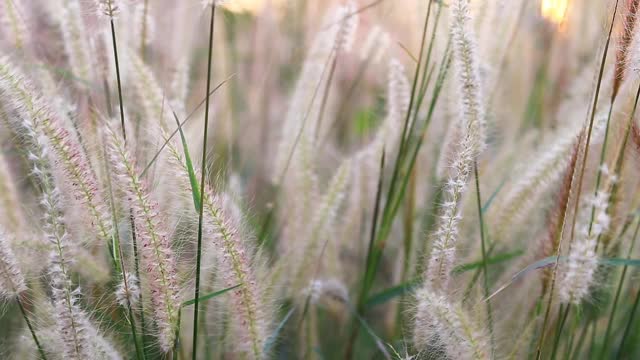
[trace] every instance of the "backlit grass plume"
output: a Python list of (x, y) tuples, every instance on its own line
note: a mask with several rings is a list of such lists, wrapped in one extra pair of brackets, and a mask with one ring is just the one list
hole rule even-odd
[(450, 279), (450, 273), (453, 268), (455, 260), (456, 244), (459, 234), (459, 223), (461, 219), (460, 203), (467, 187), (474, 161), (484, 146), (485, 136), (485, 117), (479, 70), (479, 60), (477, 56), (474, 36), (471, 29), (468, 3), (463, 0), (453, 3), (451, 26), (454, 62), (454, 74), (460, 97), (458, 101), (460, 121), (460, 139), (455, 149), (450, 171), (445, 187), (443, 202), (439, 210), (438, 221), (436, 229), (431, 236), (433, 245), (425, 276), (426, 285), (433, 290), (446, 290)]
[(158, 329), (157, 336), (162, 350), (166, 352), (170, 350), (175, 340), (175, 332), (178, 325), (178, 314), (180, 303), (176, 264), (176, 259), (170, 244), (166, 228), (158, 211), (158, 204), (153, 200), (147, 186), (139, 176), (139, 171), (121, 136), (106, 128), (104, 132), (107, 140), (110, 164), (113, 170), (115, 180), (118, 186), (126, 195), (127, 203), (132, 209), (132, 217), (140, 245), (141, 265), (144, 270), (145, 276), (149, 283), (151, 304), (153, 304), (153, 318)]
[(640, 0), (575, 1), (567, 0), (324, 0), (0, 0), (0, 358), (17, 359), (253, 360), (282, 359), (634, 359), (640, 356), (640, 292), (635, 281), (640, 247), (640, 128), (637, 122), (640, 99), (640, 28), (637, 17)]
[(491, 359), (491, 353), (487, 333), (475, 321), (469, 312), (465, 311), (460, 304), (453, 303), (445, 296), (434, 293), (428, 289), (422, 289), (416, 294), (417, 304), (415, 321), (416, 325), (414, 332), (414, 342), (419, 350), (426, 352), (432, 351), (438, 355), (441, 350), (448, 359)]

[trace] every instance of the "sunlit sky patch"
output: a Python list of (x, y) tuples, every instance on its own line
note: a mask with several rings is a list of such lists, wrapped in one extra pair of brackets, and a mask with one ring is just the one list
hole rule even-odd
[(541, 12), (542, 16), (556, 24), (561, 24), (563, 22), (568, 8), (569, 0), (542, 0), (541, 7)]

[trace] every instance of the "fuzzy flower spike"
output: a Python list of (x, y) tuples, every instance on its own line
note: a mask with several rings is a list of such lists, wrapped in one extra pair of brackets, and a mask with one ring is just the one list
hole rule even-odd
[(426, 279), (434, 290), (446, 290), (455, 257), (455, 247), (458, 236), (458, 224), (461, 219), (460, 201), (465, 192), (474, 161), (484, 145), (485, 118), (479, 71), (479, 61), (476, 51), (476, 47), (469, 14), (469, 6), (466, 0), (456, 0), (453, 5), (453, 17), (451, 27), (454, 57), (454, 68), (455, 82), (459, 87), (459, 105), (461, 132), (461, 138), (455, 152), (445, 190), (444, 201), (441, 207), (437, 227), (432, 236), (433, 247), (426, 274)]
[(114, 18), (118, 16), (119, 12), (119, 7), (116, 0), (98, 0), (97, 3), (97, 7), (99, 11), (100, 14), (106, 15), (109, 19), (113, 20)]
[(15, 121), (10, 124), (18, 134), (24, 134), (26, 128), (28, 137), (39, 138), (38, 142), (46, 142), (48, 152), (44, 158), (51, 158), (52, 174), (62, 177), (58, 183), (68, 185), (71, 197), (84, 209), (88, 227), (92, 229), (99, 241), (108, 242), (111, 236), (112, 228), (111, 220), (102, 197), (95, 174), (81, 145), (65, 128), (59, 117), (43, 99), (33, 87), (16, 69), (7, 58), (0, 58), (0, 90), (4, 90), (7, 102), (20, 116), (16, 118), (28, 119), (28, 121)]
[(125, 193), (129, 205), (132, 209), (135, 229), (141, 246), (141, 264), (149, 280), (150, 296), (153, 307), (153, 317), (157, 325), (159, 342), (163, 351), (168, 352), (173, 345), (175, 338), (175, 331), (178, 325), (179, 295), (175, 257), (158, 211), (158, 205), (151, 197), (147, 187), (139, 177), (139, 173), (121, 136), (106, 128), (105, 132), (108, 143), (108, 156), (113, 169), (116, 182)]

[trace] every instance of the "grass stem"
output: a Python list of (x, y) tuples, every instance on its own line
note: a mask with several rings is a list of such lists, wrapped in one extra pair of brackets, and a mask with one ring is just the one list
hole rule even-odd
[(196, 262), (196, 273), (194, 299), (195, 299), (194, 308), (192, 350), (192, 359), (197, 360), (198, 325), (200, 286), (202, 245), (203, 225), (203, 216), (205, 191), (203, 191), (205, 187), (207, 151), (208, 127), (209, 119), (210, 97), (212, 61), (214, 23), (216, 4), (214, 2), (211, 6), (211, 14), (209, 32), (209, 42), (207, 70), (206, 97), (204, 127), (201, 171), (200, 192), (202, 201), (199, 210), (197, 245)]

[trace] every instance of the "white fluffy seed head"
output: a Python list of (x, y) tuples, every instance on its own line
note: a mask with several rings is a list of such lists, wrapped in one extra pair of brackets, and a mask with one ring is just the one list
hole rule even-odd
[[(83, 19), (80, 1), (76, 0), (63, 1), (61, 5), (53, 8), (57, 11), (54, 15), (59, 24), (63, 39), (64, 48), (67, 56), (72, 74), (84, 81), (90, 81), (92, 68), (89, 42), (87, 38), (87, 31)], [(84, 86), (85, 82), (78, 81), (79, 86)]]
[(431, 289), (424, 287), (416, 293), (416, 301), (417, 305), (414, 326), (414, 343), (418, 350), (425, 350), (442, 348), (449, 359), (472, 360), (491, 359), (491, 353), (486, 333), (471, 317), (460, 304), (453, 302), (444, 295)]
[(344, 283), (336, 279), (326, 279), (324, 280), (313, 280), (304, 291), (305, 295), (309, 296), (312, 303), (318, 305), (329, 306), (333, 302), (337, 302), (345, 304), (349, 303), (349, 293)]
[(126, 283), (124, 278), (117, 287), (116, 290), (116, 298), (119, 304), (127, 309), (130, 305), (132, 308), (136, 307), (139, 302), (140, 296), (140, 291), (138, 279), (135, 275), (131, 273), (126, 273)]
[(453, 4), (451, 29), (452, 39), (452, 47), (454, 63), (453, 69), (455, 81), (457, 85), (460, 98), (458, 102), (459, 106), (459, 115), (463, 123), (463, 127), (469, 127), (470, 131), (477, 132), (476, 142), (468, 145), (474, 146), (474, 152), (482, 151), (485, 139), (485, 120), (484, 101), (480, 73), (480, 61), (477, 51), (477, 45), (468, 3), (468, 0), (455, 0)]
[(340, 26), (336, 40), (336, 46), (339, 51), (350, 52), (353, 47), (359, 23), (359, 17), (355, 3), (349, 2), (338, 11), (339, 26)]
[(160, 347), (166, 352), (170, 350), (175, 339), (175, 332), (178, 322), (178, 312), (180, 303), (176, 259), (165, 227), (166, 223), (162, 221), (158, 203), (152, 197), (145, 182), (138, 175), (140, 171), (136, 166), (121, 136), (109, 128), (105, 128), (104, 132), (107, 136), (109, 161), (113, 169), (115, 183), (120, 187), (125, 194), (130, 208), (139, 243), (141, 247), (140, 256), (140, 262), (145, 271), (151, 293), (150, 299), (153, 305), (153, 318), (157, 326)]
[(203, 199), (204, 211), (204, 231), (208, 238), (212, 240), (219, 256), (218, 263), (220, 274), (227, 287), (243, 284), (229, 294), (232, 309), (236, 317), (231, 321), (238, 339), (234, 341), (235, 350), (253, 359), (259, 359), (265, 356), (262, 352), (269, 335), (272, 314), (269, 308), (269, 302), (265, 298), (265, 286), (261, 284), (257, 273), (256, 258), (247, 242), (242, 237), (239, 227), (240, 219), (234, 216), (234, 212), (226, 203), (225, 198), (214, 193), (210, 188), (206, 187)]
[[(579, 304), (587, 298), (594, 283), (594, 279), (598, 268), (598, 257), (596, 251), (596, 245), (599, 237), (608, 231), (610, 226), (610, 217), (607, 212), (609, 200), (609, 194), (599, 191), (595, 196), (591, 197), (579, 214), (581, 220), (578, 224), (578, 234), (575, 240), (571, 245), (567, 259), (559, 269), (559, 278), (558, 283), (559, 295), (562, 302), (567, 303)], [(593, 222), (591, 222), (591, 214), (593, 208), (594, 213)]]
[(119, 5), (117, 0), (97, 0), (97, 8), (100, 15), (105, 15), (111, 19), (113, 19), (117, 17), (120, 11)]
[(465, 192), (474, 161), (484, 146), (485, 138), (485, 116), (483, 108), (484, 101), (482, 96), (479, 72), (479, 61), (476, 53), (475, 36), (472, 30), (469, 6), (466, 0), (455, 0), (453, 5), (451, 26), (452, 40), (454, 78), (459, 87), (460, 140), (455, 150), (448, 179), (445, 186), (444, 203), (441, 205), (437, 228), (432, 235), (432, 254), (427, 267), (426, 280), (434, 290), (446, 290), (448, 285), (455, 258), (455, 249), (458, 237), (458, 224), (462, 216), (460, 205), (461, 199)]

